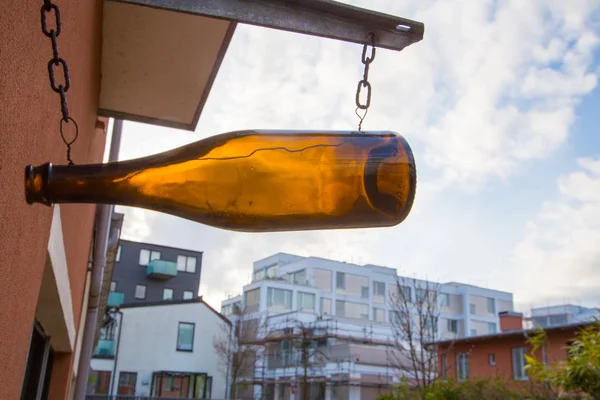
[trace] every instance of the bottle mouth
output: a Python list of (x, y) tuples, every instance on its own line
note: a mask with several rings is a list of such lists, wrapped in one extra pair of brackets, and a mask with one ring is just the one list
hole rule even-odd
[(52, 203), (47, 199), (46, 191), (47, 183), (51, 177), (52, 163), (47, 163), (36, 167), (29, 165), (25, 167), (25, 179), (24, 183), (25, 187), (25, 197), (27, 204), (40, 203), (51, 207)]

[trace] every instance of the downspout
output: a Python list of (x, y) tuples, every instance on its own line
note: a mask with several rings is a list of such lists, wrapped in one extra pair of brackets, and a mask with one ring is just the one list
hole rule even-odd
[[(95, 328), (97, 320), (104, 271), (106, 263), (106, 254), (108, 246), (111, 220), (113, 208), (113, 205), (98, 205), (96, 217), (95, 221), (96, 231), (93, 247), (93, 259), (87, 312), (83, 334), (80, 357), (75, 385), (74, 400), (85, 400), (89, 372), (95, 335)], [(122, 127), (122, 120), (114, 120), (112, 134), (111, 144), (109, 154), (109, 162), (118, 160), (118, 155), (120, 146)]]
[(111, 374), (111, 379), (109, 391), (108, 393), (109, 397), (112, 396), (114, 386), (115, 376), (117, 369), (117, 365), (118, 361), (119, 351), (123, 321), (124, 317), (123, 313), (120, 310), (116, 313), (120, 316), (119, 321), (119, 326), (117, 338), (117, 342), (114, 361), (113, 366), (113, 370)]

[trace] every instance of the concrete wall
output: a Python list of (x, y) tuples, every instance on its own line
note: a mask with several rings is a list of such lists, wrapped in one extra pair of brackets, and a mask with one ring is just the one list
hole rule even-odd
[[(168, 304), (160, 306), (140, 306), (122, 309), (123, 317), (115, 379), (117, 383), (120, 371), (137, 372), (136, 396), (148, 396), (151, 389), (152, 373), (156, 371), (204, 372), (213, 377), (212, 398), (221, 399), (225, 397), (225, 376), (220, 370), (222, 361), (213, 347), (213, 337), (223, 334), (221, 326), (225, 323), (223, 319), (203, 303), (198, 301), (180, 304)], [(195, 323), (193, 351), (189, 352), (176, 350), (178, 327), (179, 322)], [(112, 394), (116, 394), (118, 386), (116, 382)], [(149, 385), (143, 385), (142, 381), (147, 381)]]
[[(38, 165), (50, 161), (57, 164), (65, 164), (65, 146), (60, 137), (59, 128), (60, 112), (58, 95), (49, 88), (47, 65), (52, 53), (50, 40), (41, 33), (40, 18), (41, 1), (3, 0), (2, 5), (3, 22), (0, 26), (0, 34), (3, 39), (0, 55), (0, 130), (2, 138), (0, 142), (0, 247), (1, 251), (0, 272), (0, 355), (1, 399), (11, 400), (19, 398), (35, 312), (45, 264), (53, 209), (42, 205), (29, 206), (25, 203), (23, 184), (24, 167), (28, 164)], [(101, 162), (106, 136), (103, 129), (96, 129), (100, 71), (101, 0), (61, 0), (60, 6), (63, 29), (59, 39), (59, 54), (67, 60), (71, 74), (71, 88), (68, 93), (69, 110), (79, 125), (79, 138), (73, 146), (72, 155), (75, 163)], [(61, 209), (62, 228), (74, 319), (77, 330), (79, 326), (95, 207), (91, 205), (64, 205)], [(64, 399), (70, 386), (73, 353), (57, 354), (52, 373), (50, 399)]]
[[(163, 301), (163, 289), (168, 288), (174, 291), (173, 300), (183, 300), (183, 291), (192, 291), (195, 298), (198, 294), (202, 265), (202, 259), (203, 253), (194, 251), (131, 241), (121, 240), (120, 260), (115, 265), (112, 280), (116, 282), (116, 292), (124, 292), (124, 304), (136, 304), (159, 301)], [(141, 248), (161, 252), (161, 260), (177, 262), (177, 256), (180, 255), (196, 257), (196, 273), (178, 271), (176, 277), (166, 280), (160, 280), (146, 277), (146, 266), (139, 266), (139, 257)], [(146, 299), (135, 299), (135, 285), (146, 285)]]

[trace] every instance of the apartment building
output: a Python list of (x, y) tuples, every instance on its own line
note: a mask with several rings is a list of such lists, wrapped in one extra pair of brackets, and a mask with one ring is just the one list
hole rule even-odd
[(107, 323), (92, 359), (87, 391), (87, 400), (103, 400), (110, 396), (128, 396), (188, 399), (225, 399), (226, 375), (222, 369), (222, 362), (212, 342), (219, 336), (229, 337), (230, 322), (201, 299), (197, 297), (192, 299), (168, 300), (124, 305), (118, 310), (113, 309), (106, 318)]
[[(527, 341), (536, 329), (524, 329), (522, 313), (512, 312), (500, 312), (501, 329), (497, 333), (466, 337), (452, 340), (442, 340), (436, 343), (438, 358), (438, 376), (458, 380), (490, 378), (496, 376), (501, 377), (511, 385), (518, 385), (530, 381), (525, 369), (526, 363), (525, 355), (530, 353), (531, 347)], [(567, 358), (567, 344), (575, 338), (579, 331), (589, 325), (590, 321), (584, 322), (565, 323), (546, 328), (547, 341), (544, 347), (544, 351), (537, 354), (539, 360), (549, 364), (558, 362)]]
[(531, 320), (533, 324), (533, 327), (539, 326), (545, 328), (567, 324), (592, 321), (596, 318), (600, 318), (600, 310), (597, 308), (590, 308), (569, 304), (561, 304), (563, 305), (558, 305), (543, 307), (531, 308)]
[(110, 292), (114, 300), (111, 304), (138, 304), (153, 303), (164, 300), (188, 300), (196, 297), (199, 288), (202, 265), (202, 252), (195, 251), (159, 245), (125, 240), (121, 240), (117, 252), (115, 265), (110, 285)]
[[(328, 348), (328, 356), (312, 374), (323, 377), (323, 384), (315, 398), (364, 399), (375, 398), (381, 389), (397, 381), (398, 374), (391, 366), (390, 358), (394, 352), (392, 342), (392, 321), (398, 311), (390, 300), (402, 289), (412, 303), (427, 290), (435, 290), (437, 317), (434, 323), (439, 338), (459, 338), (499, 332), (498, 311), (513, 311), (513, 294), (454, 282), (434, 284), (420, 280), (398, 276), (395, 269), (370, 264), (359, 265), (313, 257), (302, 257), (290, 254), (279, 253), (254, 263), (252, 282), (242, 288), (242, 294), (222, 302), (222, 313), (236, 322), (240, 314), (257, 321), (262, 328), (259, 334), (264, 340), (265, 348), (279, 347), (279, 355), (288, 353), (286, 340), (272, 342), (272, 333), (288, 335), (301, 334), (299, 327), (310, 325), (313, 332), (320, 332), (321, 345)], [(255, 392), (266, 390), (269, 397), (275, 398), (283, 393), (284, 398), (290, 398), (297, 388), (293, 378), (299, 373), (297, 368), (282, 367), (268, 354), (263, 361), (257, 362), (254, 378)], [(338, 386), (331, 383), (335, 376), (339, 381)]]

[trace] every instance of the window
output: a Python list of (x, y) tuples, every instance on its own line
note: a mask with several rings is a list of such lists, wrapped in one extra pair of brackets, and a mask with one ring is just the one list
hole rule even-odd
[(136, 389), (137, 373), (133, 372), (120, 372), (119, 377), (118, 391), (117, 394), (120, 395), (135, 395)]
[(448, 307), (450, 302), (449, 294), (445, 293), (440, 293), (440, 306), (443, 307)]
[(115, 258), (115, 262), (120, 262), (121, 254), (121, 246), (120, 244), (117, 248), (117, 252)]
[(253, 275), (253, 281), (259, 281), (265, 279), (265, 269), (260, 269), (262, 270), (255, 271)]
[(343, 317), (345, 316), (345, 302), (343, 301), (337, 300), (336, 303), (336, 316)]
[(197, 272), (196, 271), (196, 257), (190, 256), (178, 255), (177, 260), (177, 267), (178, 271), (193, 273)]
[(442, 354), (444, 355), (441, 355), (441, 377), (444, 379), (448, 378), (447, 377), (447, 358), (446, 354)]
[(336, 303), (336, 315), (342, 317), (360, 319), (368, 320), (369, 318), (368, 312), (369, 308), (367, 304), (343, 301), (338, 300)]
[(180, 322), (178, 327), (177, 344), (177, 351), (193, 351), (194, 334), (195, 328), (195, 323)]
[(369, 297), (369, 287), (367, 286), (362, 286), (361, 289), (361, 298), (366, 299), (370, 298)]
[(46, 335), (41, 326), (35, 321), (30, 338), (30, 342), (25, 370), (21, 391), (21, 399), (26, 399), (47, 398), (48, 389), (51, 377), (54, 357), (54, 351), (51, 346), (50, 341), (50, 337)]
[(91, 369), (90, 370), (88, 382), (87, 394), (102, 394), (106, 395), (109, 394), (110, 383), (111, 377), (111, 371), (95, 371)]
[(297, 309), (300, 311), (307, 311), (314, 312), (315, 310), (315, 295), (310, 293), (298, 292), (297, 301)]
[(477, 336), (477, 330), (475, 329), (471, 329), (470, 331), (470, 335), (473, 336)]
[(495, 334), (497, 332), (496, 325), (495, 323), (488, 323), (488, 333), (491, 334)]
[(345, 289), (345, 273), (341, 272), (336, 272), (336, 288), (341, 290)]
[(472, 303), (470, 303), (469, 308), (471, 314), (476, 314), (476, 305)]
[(373, 308), (373, 319), (378, 322), (386, 322), (385, 315), (385, 310), (380, 308)]
[(426, 333), (435, 335), (437, 334), (438, 326), (438, 318), (435, 316), (430, 316), (425, 319), (425, 323)]
[(173, 298), (173, 289), (172, 289), (167, 288), (163, 289), (163, 300), (172, 300)]
[(376, 296), (385, 296), (385, 284), (382, 282), (378, 282), (374, 281), (373, 284), (373, 295)]
[(427, 291), (424, 289), (417, 288), (416, 291), (416, 297), (417, 301), (424, 302), (427, 298)]
[(331, 307), (332, 303), (331, 299), (325, 298), (321, 298), (321, 315), (330, 315), (331, 313)]
[(468, 379), (469, 371), (468, 354), (466, 353), (459, 353), (457, 356), (457, 375), (458, 381), (463, 381), (467, 379)]
[(145, 299), (146, 297), (146, 286), (144, 285), (136, 285), (135, 292), (135, 298), (138, 299)]
[(266, 277), (271, 279), (276, 278), (277, 265), (273, 265), (266, 268)]
[(489, 355), (488, 353), (488, 364), (491, 366), (495, 366), (496, 364), (495, 359), (495, 355), (494, 353), (490, 353)]
[(515, 380), (528, 380), (525, 370), (525, 361), (526, 347), (520, 347), (518, 348), (513, 348), (512, 351), (513, 376)]
[(183, 294), (183, 299), (186, 300), (192, 299), (194, 296), (193, 292), (191, 291), (184, 291)]
[(158, 251), (151, 251), (147, 249), (141, 249), (140, 252), (139, 261), (139, 265), (141, 266), (145, 266), (151, 261), (156, 259), (160, 259), (161, 255), (162, 254)]
[(332, 271), (314, 268), (313, 270), (314, 280), (316, 287), (323, 291), (328, 292), (332, 292)]
[(110, 286), (110, 292), (112, 292), (116, 291), (116, 283), (115, 281), (111, 281)]
[(253, 289), (245, 292), (245, 306), (247, 311), (250, 312), (255, 312), (259, 310), (260, 294), (260, 288), (256, 288), (258, 289)]
[(306, 285), (306, 272), (304, 269), (302, 270), (290, 273), (291, 277), (291, 282), (295, 284), (304, 285)]
[(279, 307), (283, 308), (287, 310), (291, 310), (292, 304), (292, 290), (287, 290), (275, 288), (267, 288), (267, 307)]
[(458, 320), (452, 319), (448, 319), (447, 322), (447, 330), (450, 332), (454, 333), (458, 333)]
[(493, 298), (487, 298), (487, 312), (492, 314), (496, 314), (495, 299)]
[(566, 324), (568, 321), (568, 315), (566, 314), (560, 314), (556, 315), (550, 315), (549, 317), (550, 321), (550, 325), (555, 325)]

